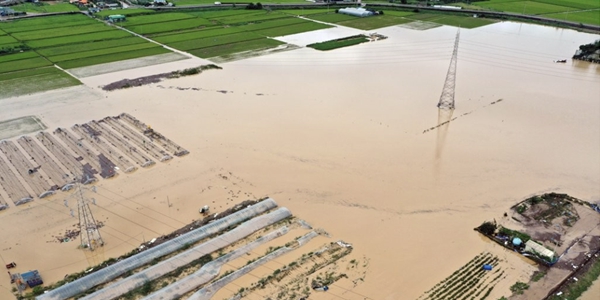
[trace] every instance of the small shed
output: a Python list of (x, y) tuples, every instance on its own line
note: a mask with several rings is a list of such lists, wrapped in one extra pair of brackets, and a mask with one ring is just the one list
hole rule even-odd
[(364, 8), (359, 8), (349, 7), (347, 8), (340, 9), (339, 8), (338, 13), (358, 17), (365, 17), (374, 15), (374, 12), (368, 10)]
[(539, 254), (549, 258), (554, 261), (555, 256), (554, 252), (537, 243), (532, 240), (530, 240), (525, 243), (526, 247), (525, 250), (526, 252), (535, 253), (539, 253)]
[(22, 279), (26, 282), (29, 287), (32, 288), (43, 284), (43, 282), (39, 273), (37, 270), (32, 270), (34, 271), (29, 271), (21, 274)]
[(126, 21), (126, 16), (124, 15), (109, 15), (107, 18), (107, 20), (113, 23), (119, 22), (123, 22)]

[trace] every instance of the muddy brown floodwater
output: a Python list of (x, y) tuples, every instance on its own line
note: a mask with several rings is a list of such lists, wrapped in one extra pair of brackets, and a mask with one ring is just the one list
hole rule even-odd
[[(356, 256), (370, 259), (365, 282), (339, 281), (327, 293), (315, 294), (314, 299), (414, 299), (485, 250), (503, 259), (507, 275), (492, 292), (490, 300), (509, 294), (508, 287), (518, 280), (526, 281), (536, 267), (482, 238), (471, 229), (502, 214), (516, 202), (535, 193), (556, 191), (589, 201), (600, 200), (600, 67), (583, 62), (556, 64), (553, 60), (569, 58), (580, 45), (599, 38), (595, 35), (542, 26), (505, 22), (461, 32), (456, 85), (456, 110), (441, 136), (434, 130), (422, 133), (438, 124), (438, 102), (451, 54), (456, 28), (446, 26), (420, 31), (394, 26), (376, 31), (389, 39), (326, 52), (306, 48), (222, 64), (223, 70), (207, 71), (201, 75), (165, 81), (158, 84), (106, 93), (97, 86), (125, 78), (133, 78), (151, 74), (134, 70), (83, 78), (88, 87), (76, 87), (34, 95), (0, 100), (0, 120), (36, 114), (48, 128), (66, 127), (126, 111), (190, 151), (188, 156), (97, 183), (95, 217), (106, 224), (101, 230), (107, 246), (91, 254), (76, 249), (77, 242), (54, 243), (52, 237), (77, 223), (63, 204), (64, 193), (0, 212), (0, 254), (5, 261), (16, 261), (20, 272), (37, 268), (46, 282), (54, 282), (69, 274), (131, 250), (140, 243), (174, 230), (198, 217), (198, 209), (207, 203), (216, 212), (248, 198), (268, 195), (314, 226), (325, 228), (333, 237), (353, 243)], [(7, 295), (11, 287), (7, 278), (0, 281), (2, 295)]]

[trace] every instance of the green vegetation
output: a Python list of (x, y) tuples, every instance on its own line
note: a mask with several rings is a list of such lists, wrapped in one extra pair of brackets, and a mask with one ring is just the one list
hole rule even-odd
[(93, 24), (84, 26), (77, 26), (73, 28), (69, 28), (66, 30), (58, 30), (55, 28), (51, 28), (43, 30), (35, 30), (23, 32), (13, 33), (12, 34), (13, 37), (19, 40), (24, 41), (43, 39), (47, 39), (51, 38), (84, 34), (89, 33), (93, 33), (105, 31), (112, 31), (115, 29), (103, 24), (97, 23)]
[(94, 33), (90, 33), (82, 35), (70, 36), (48, 39), (44, 39), (29, 41), (26, 42), (26, 45), (33, 48), (40, 48), (57, 46), (82, 43), (91, 44), (91, 42), (103, 41), (112, 39), (116, 39), (126, 37), (131, 37), (132, 35), (124, 31), (118, 30), (114, 30), (112, 31), (105, 31)]
[(596, 10), (597, 11), (586, 11), (562, 13), (548, 14), (543, 16), (555, 19), (567, 21), (576, 22), (587, 24), (600, 25), (600, 11)]
[(28, 52), (23, 52), (19, 53), (4, 55), (0, 56), (0, 63), (18, 60), (29, 58), (39, 57), (38, 56), (35, 52), (31, 51), (26, 51)]
[[(425, 292), (419, 299), (427, 300), (440, 299), (485, 299), (491, 291), (494, 285), (501, 277), (504, 273), (498, 265), (499, 259), (489, 253), (481, 253), (453, 273), (448, 277), (437, 284), (431, 289)], [(485, 271), (482, 267), (485, 263), (493, 266), (495, 270), (491, 271)]]
[(193, 40), (178, 42), (169, 45), (173, 47), (184, 51), (197, 49), (214, 46), (233, 43), (262, 38), (259, 35), (248, 32), (242, 33), (237, 33), (215, 37), (211, 37)]
[(210, 37), (215, 36), (221, 36), (240, 32), (241, 30), (237, 27), (229, 27), (225, 28), (215, 28), (217, 29), (210, 28), (199, 30), (192, 31), (184, 33), (163, 35), (152, 39), (161, 43), (167, 44), (184, 41), (197, 39)]
[(493, 0), (472, 2), (468, 4), (463, 0), (456, 4), (466, 8), (508, 12), (532, 15), (537, 15), (550, 18), (588, 24), (600, 25), (600, 0), (531, 0), (527, 1), (523, 0)]
[(537, 282), (543, 278), (547, 273), (544, 271), (536, 271), (532, 276), (531, 280), (534, 282)]
[(587, 291), (600, 276), (600, 260), (596, 259), (592, 263), (592, 264), (589, 270), (582, 275), (578, 276), (578, 281), (570, 284), (564, 291), (563, 289), (563, 295), (559, 296), (552, 296), (549, 300), (575, 300), (579, 298), (585, 291)]
[(49, 56), (48, 59), (56, 63), (65, 61), (91, 57), (104, 55), (109, 54), (117, 54), (121, 52), (137, 51), (142, 49), (155, 48), (162, 48), (161, 46), (151, 43), (138, 43), (136, 44), (116, 47), (112, 47), (95, 50), (77, 52), (65, 54), (54, 56)]
[(129, 9), (111, 10), (104, 10), (97, 13), (94, 15), (100, 18), (104, 18), (110, 15), (120, 14), (128, 17), (132, 16), (148, 14), (153, 14), (154, 12), (153, 10), (140, 8), (141, 9), (135, 9), (127, 8)]
[(144, 43), (148, 42), (137, 37), (130, 36), (132, 37), (128, 37), (95, 42), (91, 43), (83, 43), (52, 47), (48, 48), (42, 48), (36, 51), (41, 55), (47, 57), (79, 52), (90, 51), (101, 49), (130, 45)]
[(174, 21), (151, 24), (132, 26), (125, 26), (126, 28), (139, 34), (153, 34), (167, 32), (175, 31), (194, 28), (202, 27), (211, 25), (211, 22), (207, 20), (198, 18), (192, 18), (190, 19), (178, 20)]
[(524, 291), (528, 289), (529, 287), (529, 285), (525, 283), (521, 282), (516, 282), (515, 284), (510, 287), (511, 292), (514, 294), (520, 295), (524, 293)]
[(49, 61), (41, 57), (37, 56), (37, 57), (30, 58), (11, 61), (4, 62), (0, 63), (0, 74), (3, 73), (37, 68), (52, 65)]
[(381, 16), (374, 16), (362, 18), (355, 18), (354, 20), (350, 20), (339, 22), (337, 24), (364, 30), (369, 30), (391, 26), (410, 22), (412, 21), (403, 17), (388, 15), (383, 15)]
[(140, 15), (127, 18), (125, 22), (118, 24), (119, 25), (127, 27), (136, 25), (147, 24), (151, 24), (164, 22), (178, 20), (182, 20), (191, 18), (195, 18), (195, 16), (189, 14), (181, 13), (158, 13), (160, 14)]
[(191, 51), (190, 53), (199, 57), (206, 58), (217, 57), (217, 56), (225, 58), (230, 57), (232, 54), (247, 51), (252, 51), (263, 50), (276, 47), (285, 44), (279, 41), (265, 38), (259, 39), (222, 45), (210, 47), (203, 48)]
[(254, 31), (254, 33), (259, 34), (270, 37), (281, 36), (299, 33), (321, 29), (330, 28), (331, 26), (319, 23), (311, 22), (306, 23), (285, 26), (266, 29)]
[(362, 35), (355, 35), (357, 36), (346, 37), (348, 38), (339, 39), (318, 43), (307, 45), (307, 47), (313, 48), (317, 50), (325, 51), (355, 45), (369, 41), (366, 36)]
[(333, 12), (329, 12), (331, 13), (310, 15), (309, 18), (314, 20), (331, 23), (337, 23), (343, 21), (360, 19), (362, 18), (347, 15)]
[(42, 2), (36, 3), (25, 3), (10, 7), (16, 11), (20, 11), (40, 13), (68, 12), (75, 12), (79, 11), (78, 7), (74, 5), (67, 3), (62, 3), (50, 4)]
[(522, 240), (523, 243), (525, 243), (531, 239), (531, 237), (527, 234), (514, 230), (509, 229), (501, 226), (499, 230), (499, 233), (502, 235), (510, 237), (511, 239), (516, 237)]
[(111, 54), (80, 59), (72, 60), (58, 63), (59, 66), (66, 69), (81, 67), (105, 63), (119, 61), (123, 60), (155, 55), (160, 54), (169, 53), (170, 51), (164, 48), (160, 47), (151, 48), (130, 52), (122, 52), (115, 54)]
[[(193, 5), (202, 4), (214, 4), (215, 0), (173, 0), (174, 4), (175, 2), (177, 6)], [(301, 0), (272, 0), (267, 3), (306, 3), (305, 1)], [(256, 1), (254, 0), (236, 0), (235, 3), (256, 3)]]
[(40, 92), (55, 89), (78, 85), (82, 83), (81, 82), (62, 71), (54, 67), (44, 67), (46, 68), (41, 68), (15, 72), (0, 74), (0, 98), (10, 97)]
[(8, 44), (17, 42), (17, 40), (10, 36), (6, 35), (2, 36), (0, 36), (0, 46), (5, 45), (3, 44)]

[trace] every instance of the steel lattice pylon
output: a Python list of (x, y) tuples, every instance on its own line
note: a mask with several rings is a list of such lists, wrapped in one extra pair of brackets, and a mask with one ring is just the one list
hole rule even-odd
[(78, 200), (77, 198), (80, 230), (81, 245), (84, 249), (88, 249), (92, 251), (99, 247), (103, 246), (104, 244), (98, 228), (98, 225), (95, 220), (90, 209), (88, 201), (84, 196), (82, 188), (80, 182), (77, 185), (78, 190), (77, 192)]
[(456, 37), (452, 56), (449, 68), (447, 74), (442, 93), (438, 104), (438, 108), (443, 109), (449, 109), (451, 110), (455, 108), (455, 103), (454, 99), (455, 91), (456, 69), (457, 59), (457, 54), (459, 42), (460, 30), (456, 33)]

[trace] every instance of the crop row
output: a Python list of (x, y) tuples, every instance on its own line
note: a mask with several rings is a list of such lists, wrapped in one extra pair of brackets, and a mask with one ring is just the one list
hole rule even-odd
[(81, 67), (92, 65), (105, 63), (125, 60), (166, 53), (171, 52), (163, 47), (155, 47), (153, 48), (143, 49), (138, 51), (124, 52), (97, 56), (73, 60), (66, 61), (58, 63), (59, 66), (66, 69)]
[(183, 33), (171, 34), (153, 38), (156, 41), (167, 44), (171, 43), (184, 41), (203, 38), (215, 36), (219, 36), (231, 34), (240, 32), (241, 29), (234, 27), (228, 27), (226, 28), (218, 28), (214, 29), (212, 28), (192, 31)]
[(171, 21), (182, 20), (186, 19), (195, 18), (195, 16), (189, 14), (181, 13), (160, 13), (158, 14), (144, 15), (129, 17), (122, 25), (126, 27), (129, 27), (137, 25), (158, 23)]
[(0, 63), (25, 59), (36, 57), (38, 57), (38, 56), (35, 52), (31, 51), (26, 51), (26, 52), (4, 55), (0, 56)]
[(138, 44), (128, 45), (124, 46), (107, 48), (89, 51), (85, 51), (53, 56), (47, 58), (53, 62), (58, 63), (65, 61), (73, 60), (78, 59), (104, 55), (123, 52), (132, 51), (139, 51), (137, 50), (159, 47), (161, 46), (151, 43), (140, 43)]
[(219, 56), (222, 57), (226, 57), (236, 53), (247, 51), (253, 51), (277, 47), (284, 44), (284, 43), (276, 40), (264, 38), (263, 38), (233, 43), (203, 48), (189, 51), (193, 55), (204, 58), (210, 58)]
[(253, 33), (247, 32), (237, 33), (216, 37), (210, 37), (204, 38), (173, 43), (169, 44), (171, 46), (177, 49), (185, 51), (226, 44), (262, 38), (262, 36)]
[(158, 23), (154, 24), (140, 25), (127, 27), (126, 28), (139, 34), (153, 34), (174, 31), (212, 25), (212, 23), (208, 20), (197, 18), (188, 19), (175, 21)]
[(81, 19), (77, 18), (71, 21), (58, 22), (55, 24), (34, 24), (30, 25), (25, 23), (18, 27), (8, 29), (7, 32), (12, 33), (30, 32), (52, 28), (59, 30), (64, 30), (68, 31), (71, 28), (75, 27), (95, 24), (99, 24), (98, 22), (88, 17), (81, 17)]
[(15, 33), (11, 34), (17, 39), (24, 41), (52, 38), (66, 36), (72, 36), (105, 31), (114, 31), (115, 29), (103, 24), (98, 23), (84, 26), (79, 26), (62, 30), (53, 28), (42, 30)]
[(84, 42), (85, 43), (72, 44), (47, 48), (42, 48), (37, 50), (38, 53), (44, 56), (54, 56), (67, 54), (72, 53), (96, 50), (115, 47), (124, 46), (143, 43), (149, 43), (145, 40), (137, 37), (129, 36), (131, 37), (127, 37), (107, 40), (90, 43)]
[(126, 37), (130, 37), (132, 35), (128, 32), (117, 30), (110, 31), (106, 31), (84, 34), (80, 35), (68, 36), (56, 38), (27, 41), (26, 43), (29, 47), (36, 48), (50, 47), (64, 45), (80, 43), (88, 42), (101, 41), (110, 39), (114, 39)]
[(94, 21), (87, 17), (79, 14), (77, 15), (71, 15), (49, 16), (44, 17), (40, 18), (32, 18), (17, 20), (9, 22), (4, 22), (0, 23), (0, 29), (10, 33), (18, 31), (24, 28), (28, 28), (43, 27), (47, 26), (50, 27), (54, 27), (63, 23), (70, 22), (74, 22), (83, 20), (87, 20)]
[(17, 40), (10, 36), (6, 35), (2, 36), (0, 36), (0, 47), (2, 47), (2, 45), (13, 43), (17, 42)]
[(34, 58), (23, 59), (5, 62), (0, 63), (0, 73), (6, 73), (14, 71), (30, 69), (37, 68), (45, 66), (50, 66), (51, 64), (49, 61), (41, 57), (32, 57)]

